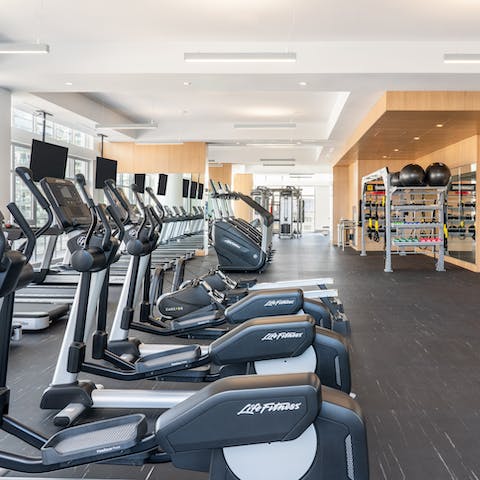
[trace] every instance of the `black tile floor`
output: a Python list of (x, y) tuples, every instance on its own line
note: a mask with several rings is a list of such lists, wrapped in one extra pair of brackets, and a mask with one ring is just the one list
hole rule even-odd
[[(325, 276), (333, 276), (352, 326), (352, 347), (351, 351), (354, 388), (367, 420), (370, 457), (371, 479), (407, 480), (480, 480), (480, 328), (478, 314), (480, 307), (480, 276), (447, 264), (447, 273), (434, 272), (432, 259), (420, 255), (393, 259), (394, 273), (384, 273), (382, 254), (373, 254), (363, 258), (351, 249), (343, 251), (329, 245), (328, 239), (319, 235), (306, 235), (303, 239), (275, 241), (277, 252), (273, 263), (262, 276), (262, 281)], [(51, 414), (40, 410), (38, 404), (41, 393), (51, 378), (63, 325), (57, 324), (44, 333), (26, 334), (21, 344), (12, 347), (9, 382), (12, 392), (11, 414), (43, 432), (52, 433)], [(100, 465), (89, 465), (42, 476), (47, 477), (80, 478), (194, 480), (206, 479), (207, 475), (176, 470), (170, 465), (135, 467)], [(213, 256), (189, 262), (187, 275), (206, 270), (216, 260)], [(26, 453), (30, 450), (2, 435), (0, 439), (0, 448)], [(130, 385), (139, 388), (189, 388), (188, 384), (155, 384), (145, 381)], [(118, 386), (118, 381), (100, 380), (106, 386)], [(112, 293), (112, 308), (118, 292)], [(141, 339), (149, 340), (148, 336), (140, 334)]]

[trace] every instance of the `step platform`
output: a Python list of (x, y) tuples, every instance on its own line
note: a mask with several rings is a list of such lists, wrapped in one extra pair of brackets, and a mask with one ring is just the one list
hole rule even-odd
[(49, 439), (41, 449), (43, 464), (48, 465), (62, 464), (66, 462), (75, 462), (80, 460), (89, 459), (96, 461), (103, 456), (107, 458), (114, 454), (135, 447), (147, 433), (147, 422), (144, 414), (133, 414), (125, 416), (90, 423), (70, 428), (59, 432)]

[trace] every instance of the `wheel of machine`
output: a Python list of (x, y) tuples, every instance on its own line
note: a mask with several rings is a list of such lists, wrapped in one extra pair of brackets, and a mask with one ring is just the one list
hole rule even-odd
[(448, 185), (451, 177), (451, 173), (449, 167), (442, 163), (436, 162), (428, 166), (425, 172), (425, 181), (428, 185), (433, 186), (444, 186)]
[(394, 187), (401, 186), (402, 186), (401, 182), (400, 181), (400, 172), (395, 172), (391, 174), (390, 179), (390, 185)]
[(406, 187), (420, 186), (424, 186), (425, 176), (425, 172), (422, 167), (416, 164), (407, 164), (400, 172), (399, 178), (402, 185)]

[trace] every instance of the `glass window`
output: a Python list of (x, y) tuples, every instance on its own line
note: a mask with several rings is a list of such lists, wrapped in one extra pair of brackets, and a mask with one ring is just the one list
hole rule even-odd
[(29, 167), (30, 163), (30, 148), (17, 145), (13, 145), (13, 166), (14, 168), (18, 166), (24, 166)]
[(31, 113), (21, 110), (17, 109), (13, 109), (12, 122), (13, 127), (21, 129), (29, 132), (33, 132), (33, 116)]
[[(35, 133), (39, 135), (43, 135), (43, 118), (42, 116), (38, 116), (36, 117), (35, 118)], [(54, 128), (53, 125), (53, 121), (47, 119), (46, 124), (45, 133), (46, 137), (53, 138), (53, 132)]]
[(85, 134), (86, 142), (85, 146), (87, 149), (94, 150), (94, 139), (93, 135), (91, 135)]
[(29, 223), (32, 224), (34, 223), (33, 205), (32, 196), (30, 192), (23, 182), (16, 175), (15, 180), (15, 202), (22, 213)]
[(82, 132), (77, 130), (74, 130), (73, 133), (73, 144), (80, 147), (85, 147), (85, 133)]
[(72, 140), (73, 130), (70, 128), (60, 124), (55, 124), (55, 139), (62, 142), (67, 143), (72, 143)]

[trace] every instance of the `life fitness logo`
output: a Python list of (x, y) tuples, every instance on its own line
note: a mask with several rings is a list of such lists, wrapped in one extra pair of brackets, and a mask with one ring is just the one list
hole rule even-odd
[(81, 236), (77, 237), (76, 242), (78, 246), (83, 247), (85, 246), (86, 235), (79, 235)]
[(274, 341), (290, 339), (295, 339), (302, 338), (303, 336), (303, 332), (290, 332), (285, 331), (281, 332), (271, 332), (266, 334), (261, 340), (262, 341)]
[(254, 415), (267, 413), (282, 412), (290, 412), (299, 410), (302, 405), (302, 402), (297, 403), (287, 402), (270, 402), (266, 403), (250, 403), (246, 405), (238, 412), (237, 411), (237, 416), (242, 415)]
[(238, 244), (229, 239), (225, 239), (224, 242), (225, 243), (234, 247), (238, 249), (239, 249), (243, 248)]
[(286, 305), (293, 305), (295, 302), (295, 300), (291, 299), (280, 299), (278, 300), (271, 300), (267, 301), (264, 305), (264, 307), (274, 307)]

